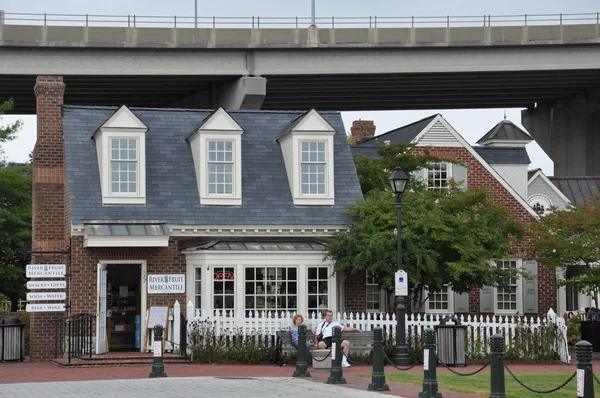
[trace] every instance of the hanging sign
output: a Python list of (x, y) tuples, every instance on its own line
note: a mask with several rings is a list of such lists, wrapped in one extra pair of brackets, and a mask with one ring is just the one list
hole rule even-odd
[(398, 270), (395, 274), (395, 295), (398, 296), (407, 296), (408, 294), (408, 279), (406, 271), (402, 270)]
[(148, 275), (147, 285), (149, 294), (157, 294), (180, 293), (185, 293), (185, 274), (169, 274), (167, 275)]
[(65, 289), (66, 287), (66, 281), (28, 281), (27, 284), (27, 289), (31, 290), (40, 289)]
[(27, 304), (26, 307), (26, 312), (64, 312), (65, 310), (65, 304), (61, 303), (59, 304)]
[(26, 278), (42, 278), (64, 277), (66, 273), (66, 264), (30, 264), (26, 266)]
[(64, 292), (30, 292), (32, 293), (27, 293), (27, 300), (29, 301), (52, 300), (65, 300), (66, 298), (66, 293)]

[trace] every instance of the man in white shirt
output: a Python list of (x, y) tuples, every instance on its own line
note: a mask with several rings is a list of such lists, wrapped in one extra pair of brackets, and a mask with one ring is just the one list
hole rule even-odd
[[(326, 349), (332, 347), (332, 342), (333, 328), (337, 326), (341, 328), (343, 332), (361, 332), (358, 328), (346, 327), (336, 321), (333, 321), (333, 311), (327, 310), (325, 314), (325, 318), (324, 322), (320, 323), (317, 328), (315, 334), (315, 343), (318, 349)], [(347, 360), (350, 348), (350, 342), (344, 339), (341, 344), (344, 355), (342, 359), (342, 367), (351, 367)]]

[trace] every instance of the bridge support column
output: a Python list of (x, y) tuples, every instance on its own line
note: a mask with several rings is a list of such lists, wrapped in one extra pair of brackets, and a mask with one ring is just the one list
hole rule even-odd
[(522, 111), (522, 124), (529, 131), (539, 144), (554, 162), (554, 175), (558, 177), (581, 176), (595, 176), (600, 175), (600, 91), (596, 90), (585, 93), (580, 93), (573, 97), (559, 99), (552, 102), (539, 104), (534, 108)]
[(220, 88), (219, 93), (218, 106), (222, 107), (228, 110), (250, 109), (257, 110), (261, 108), (264, 99), (266, 95), (266, 85), (267, 81), (264, 77), (244, 76), (233, 82), (226, 84)]

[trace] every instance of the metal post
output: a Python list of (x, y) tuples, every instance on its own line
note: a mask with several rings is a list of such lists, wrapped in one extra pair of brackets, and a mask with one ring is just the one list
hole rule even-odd
[(254, 29), (255, 25), (254, 20), (254, 16), (252, 16), (252, 29)]
[(67, 346), (68, 354), (68, 363), (71, 363), (71, 352), (72, 340), (71, 325), (71, 321), (69, 320), (67, 320), (68, 330), (68, 348)]
[(450, 18), (448, 14), (447, 17), (447, 27), (450, 27)]
[(562, 18), (562, 13), (560, 13), (560, 25), (562, 25), (563, 17)]
[(368, 391), (389, 391), (390, 389), (386, 383), (384, 369), (383, 342), (382, 327), (375, 327), (372, 347), (373, 353), (373, 371), (371, 383), (368, 387)]
[(372, 18), (373, 17), (369, 16), (369, 28), (372, 28)]
[(44, 14), (44, 26), (46, 26), (47, 22), (47, 17), (45, 12)]
[(311, 375), (308, 371), (308, 365), (306, 360), (307, 356), (306, 337), (306, 325), (302, 324), (298, 326), (298, 348), (297, 346), (298, 355), (296, 363), (296, 369), (293, 374), (293, 377), (311, 377)]
[(315, 26), (316, 24), (315, 7), (315, 0), (311, 0), (311, 26)]
[(419, 398), (442, 398), (442, 394), (438, 390), (438, 385), (436, 377), (437, 356), (436, 353), (436, 332), (431, 328), (427, 328), (424, 333), (424, 373), (423, 390), (418, 395)]
[(332, 30), (334, 27), (334, 16), (332, 16)]
[(377, 16), (375, 16), (374, 19), (375, 24), (375, 28), (377, 28)]
[(524, 19), (524, 25), (527, 26), (527, 14), (525, 14)]
[(296, 29), (298, 29), (298, 18), (296, 15), (295, 20)]
[(130, 15), (128, 15), (128, 27), (131, 27), (130, 19)]
[(133, 15), (133, 24), (135, 28), (136, 26), (136, 15)]
[(414, 16), (411, 16), (411, 27), (414, 28)]
[(592, 354), (593, 348), (592, 344), (585, 340), (581, 340), (576, 344), (577, 380), (577, 397), (590, 398), (594, 398), (594, 384), (592, 366)]
[(345, 378), (343, 378), (343, 374), (341, 365), (343, 353), (341, 347), (341, 327), (334, 327), (333, 331), (331, 352), (332, 358), (332, 366), (330, 372), (330, 376), (327, 380), (327, 384), (346, 384)]
[(174, 28), (177, 28), (177, 18), (175, 14), (174, 19)]
[(88, 27), (88, 14), (86, 14), (86, 27)]
[(197, 0), (195, 0), (195, 8), (194, 17), (195, 15), (194, 20), (194, 27), (196, 28), (198, 27), (197, 22)]
[[(406, 344), (405, 305), (405, 296), (396, 296), (396, 319), (397, 323), (396, 332), (396, 349), (393, 363), (398, 366), (409, 366), (412, 364), (408, 354), (408, 349)], [(397, 196), (396, 202), (397, 218), (397, 270), (402, 270), (402, 224), (401, 211), (403, 204), (400, 196)]]
[(490, 388), (490, 398), (506, 398), (505, 387), (503, 356), (504, 352), (504, 339), (502, 335), (498, 334), (494, 334), (491, 338), (491, 344), (490, 342), (491, 352)]
[(153, 332), (154, 338), (153, 351), (153, 355), (154, 359), (151, 374), (150, 372), (149, 378), (167, 377), (167, 375), (164, 371), (163, 350), (162, 344), (163, 332), (163, 327), (160, 325), (155, 325)]
[(217, 17), (213, 16), (213, 28), (217, 27), (216, 26), (216, 18)]
[(260, 28), (260, 16), (257, 16), (257, 28)]

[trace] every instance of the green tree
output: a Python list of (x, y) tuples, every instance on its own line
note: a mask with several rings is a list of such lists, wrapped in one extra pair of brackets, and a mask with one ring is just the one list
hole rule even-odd
[[(31, 242), (31, 198), (32, 174), (30, 165), (14, 167), (7, 167), (5, 163), (0, 163), (0, 292), (10, 299), (12, 303), (12, 311), (16, 310), (18, 299), (24, 295), (26, 279), (24, 269), (29, 260), (29, 254)], [(21, 126), (21, 121), (4, 126), (0, 126), (0, 144), (14, 139)], [(8, 101), (0, 105), (0, 115), (12, 108), (12, 101)]]
[[(409, 293), (413, 298), (413, 304), (420, 310), (426, 298), (425, 291), (438, 292), (448, 283), (456, 293), (468, 292), (475, 286), (501, 286), (507, 278), (506, 272), (489, 265), (489, 259), (505, 258), (509, 251), (509, 242), (522, 236), (523, 230), (517, 223), (511, 220), (503, 207), (490, 203), (487, 193), (480, 190), (463, 191), (453, 184), (446, 190), (428, 190), (420, 182), (412, 180), (403, 196), (402, 221), (403, 269), (409, 274)], [(409, 172), (418, 169), (436, 159), (428, 155), (420, 157), (407, 153), (409, 146), (391, 148), (384, 146), (379, 159), (362, 158), (355, 161), (365, 198), (355, 205), (349, 207), (348, 212), (353, 218), (346, 231), (339, 232), (327, 243), (326, 258), (336, 261), (335, 270), (343, 275), (351, 272), (369, 270), (374, 274), (382, 288), (392, 293), (394, 277), (397, 265), (397, 225), (395, 199), (388, 186), (389, 170), (397, 163)]]
[(597, 297), (600, 291), (600, 195), (597, 193), (584, 204), (571, 204), (564, 210), (555, 210), (543, 217), (533, 228), (534, 236), (532, 247), (536, 257), (546, 265), (564, 268), (557, 283), (562, 286), (568, 286), (576, 290), (593, 297), (597, 308), (599, 308)]
[[(18, 132), (22, 126), (22, 121), (18, 120), (15, 122), (10, 124), (2, 125), (2, 115), (9, 111), (13, 108), (14, 104), (13, 100), (11, 99), (0, 104), (0, 144), (5, 142), (10, 141), (15, 139)], [(0, 146), (0, 165), (2, 165), (4, 157), (3, 155), (4, 153)]]

